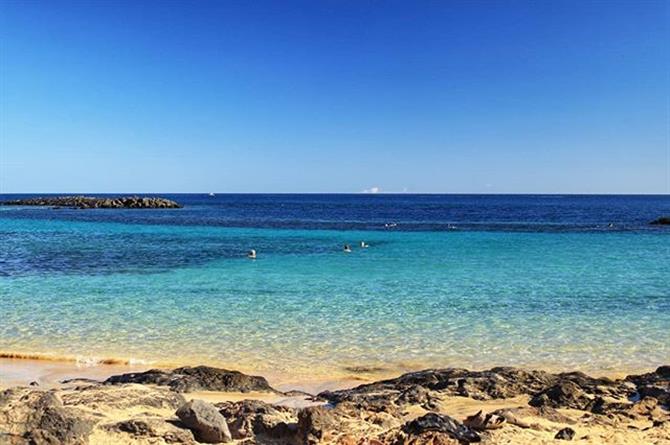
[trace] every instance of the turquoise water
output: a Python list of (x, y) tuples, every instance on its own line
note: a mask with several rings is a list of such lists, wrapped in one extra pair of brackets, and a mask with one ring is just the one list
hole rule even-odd
[[(78, 221), (67, 216), (43, 217), (3, 209), (1, 218), (0, 291), (1, 302), (0, 351), (58, 354), (83, 358), (117, 357), (156, 363), (207, 363), (263, 373), (323, 376), (341, 373), (346, 366), (376, 366), (390, 370), (437, 366), (527, 365), (555, 369), (580, 369), (591, 372), (650, 368), (670, 361), (670, 237), (663, 231), (534, 231), (458, 230), (434, 231), (305, 229), (106, 222), (104, 212), (98, 221)], [(243, 254), (249, 247), (258, 249), (258, 260), (248, 260)], [(352, 244), (353, 253), (342, 252), (343, 243)], [(358, 241), (365, 240), (371, 247), (359, 248)]]

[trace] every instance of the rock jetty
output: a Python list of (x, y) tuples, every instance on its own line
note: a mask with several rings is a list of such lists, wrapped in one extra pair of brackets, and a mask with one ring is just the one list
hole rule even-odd
[[(264, 379), (232, 371), (202, 366), (115, 376), (104, 382), (77, 379), (62, 383), (60, 387), (48, 389), (30, 386), (10, 388), (0, 392), (0, 443), (77, 445), (96, 444), (181, 444), (218, 443), (282, 445), (328, 444), (351, 445), (461, 445), (470, 443), (533, 445), (573, 441), (586, 444), (670, 444), (670, 366), (662, 366), (652, 372), (620, 379), (594, 378), (580, 372), (552, 373), (503, 367), (480, 371), (453, 368), (435, 369), (409, 373), (396, 378), (306, 397), (307, 404), (286, 403), (291, 396), (272, 389)], [(194, 397), (185, 398), (192, 389)]]
[(171, 200), (159, 197), (146, 197), (134, 196), (110, 197), (71, 196), (62, 196), (58, 197), (43, 197), (20, 199), (2, 202), (1, 205), (28, 206), (38, 206), (65, 207), (81, 209), (104, 208), (130, 208), (134, 209), (155, 208), (181, 208), (183, 206), (176, 202)]

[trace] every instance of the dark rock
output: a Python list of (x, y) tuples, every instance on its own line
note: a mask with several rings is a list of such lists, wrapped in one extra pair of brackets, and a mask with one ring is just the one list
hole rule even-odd
[(348, 366), (343, 369), (349, 372), (357, 374), (372, 373), (376, 373), (380, 372), (385, 371), (385, 369), (381, 367), (376, 367), (356, 366)]
[(440, 399), (424, 387), (416, 385), (403, 391), (396, 400), (396, 404), (401, 406), (406, 405), (418, 405), (429, 411), (438, 410)]
[(181, 208), (182, 206), (174, 201), (159, 197), (144, 197), (130, 196), (114, 198), (93, 197), (85, 196), (62, 196), (58, 197), (45, 197), (22, 199), (2, 202), (1, 205), (40, 206), (50, 206), (54, 208), (68, 207), (81, 209), (98, 208)]
[(191, 444), (197, 444), (190, 429), (180, 428), (160, 417), (148, 417), (150, 418), (129, 419), (105, 427), (106, 430), (127, 433), (135, 438), (154, 441), (161, 441), (158, 443)]
[(232, 438), (225, 419), (219, 412), (215, 406), (206, 402), (199, 400), (191, 400), (185, 404), (176, 411), (176, 415), (186, 427), (193, 431), (194, 437), (200, 442), (211, 443), (230, 442)]
[(44, 445), (79, 445), (86, 444), (94, 423), (80, 412), (63, 406), (61, 400), (52, 393), (25, 389), (11, 389), (3, 392), (0, 397), (1, 419), (3, 424), (20, 425), (20, 429), (14, 433), (22, 436), (29, 444)]
[(143, 384), (154, 384), (164, 386), (168, 386), (175, 391), (180, 392), (207, 391), (242, 392), (258, 391), (263, 392), (276, 392), (263, 377), (247, 375), (239, 372), (205, 366), (183, 367), (168, 371), (155, 369), (139, 373), (131, 373), (113, 376), (105, 380), (106, 384), (136, 383)]
[(477, 433), (450, 416), (442, 414), (433, 413), (429, 413), (406, 423), (402, 428), (404, 432), (410, 435), (419, 435), (428, 432), (436, 432), (445, 433), (457, 440), (461, 442), (469, 443), (474, 442), (480, 442), (481, 438)]
[(257, 400), (244, 400), (239, 402), (222, 402), (215, 405), (226, 419), (233, 439), (242, 439), (260, 435), (275, 439), (283, 439), (294, 436), (297, 431), (296, 409), (280, 406), (276, 406)]
[(555, 435), (554, 439), (562, 440), (566, 440), (569, 441), (573, 439), (576, 433), (575, 432), (572, 428), (568, 427), (562, 429)]
[(565, 408), (584, 409), (592, 401), (581, 388), (579, 385), (571, 381), (562, 381), (535, 395), (529, 402), (530, 405), (535, 407), (548, 406), (556, 408)]
[(341, 424), (336, 417), (331, 411), (323, 407), (319, 406), (306, 408), (300, 411), (298, 415), (297, 436), (299, 443), (310, 445), (327, 442), (330, 437), (328, 433), (337, 432)]
[(322, 393), (318, 395), (334, 404), (343, 401), (354, 401), (360, 403), (366, 403), (371, 399), (378, 399), (382, 397), (390, 401), (402, 404), (413, 399), (399, 396), (409, 390), (414, 392), (424, 390), (448, 396), (458, 395), (479, 400), (497, 399), (514, 397), (521, 394), (533, 394), (547, 388), (557, 380), (556, 376), (542, 371), (526, 371), (514, 368), (505, 368), (501, 367), (485, 371), (471, 371), (457, 368), (435, 369), (409, 373), (396, 378), (359, 386), (352, 389)]
[(651, 225), (670, 225), (670, 216), (663, 216), (665, 217), (660, 217), (650, 222)]
[(645, 374), (628, 376), (625, 380), (634, 384), (637, 390), (639, 398), (652, 397), (656, 399), (663, 405), (670, 406), (670, 366), (666, 365), (658, 368), (653, 372)]
[(530, 371), (507, 367), (499, 367), (483, 371), (471, 371), (455, 368), (435, 369), (409, 373), (396, 378), (363, 385), (351, 389), (321, 392), (317, 397), (336, 405), (345, 402), (352, 403), (362, 409), (378, 412), (383, 411), (393, 413), (404, 406), (417, 404), (430, 411), (435, 411), (441, 397), (459, 396), (482, 400), (510, 398), (522, 395), (531, 396), (530, 406), (539, 407), (570, 408), (589, 410), (597, 398), (605, 398), (625, 402), (636, 394), (653, 396), (663, 400), (667, 395), (667, 378), (662, 376), (666, 370), (642, 376), (632, 376), (626, 380), (613, 380), (605, 378), (594, 378), (580, 372), (554, 374), (541, 371)]

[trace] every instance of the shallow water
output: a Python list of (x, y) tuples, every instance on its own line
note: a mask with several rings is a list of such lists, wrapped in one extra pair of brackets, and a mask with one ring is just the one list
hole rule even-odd
[[(81, 210), (5, 207), (0, 209), (0, 350), (75, 356), (132, 358), (157, 363), (209, 363), (268, 374), (334, 375), (347, 366), (377, 366), (390, 370), (437, 366), (523, 365), (591, 371), (637, 370), (670, 362), (670, 229), (647, 225), (648, 220), (670, 212), (670, 197), (394, 196), (255, 195), (173, 196), (187, 206), (179, 210)], [(258, 260), (248, 260), (244, 253), (252, 247), (259, 252)], [(353, 245), (350, 255), (341, 251), (344, 242)], [(357, 246), (361, 239), (370, 244), (366, 250)]]

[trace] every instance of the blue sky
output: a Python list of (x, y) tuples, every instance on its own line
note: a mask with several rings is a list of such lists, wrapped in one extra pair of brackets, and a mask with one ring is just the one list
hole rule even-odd
[(670, 54), (669, 7), (667, 1), (332, 1), (210, 2), (18, 1), (0, 1), (0, 192), (358, 192), (375, 188), (385, 192), (494, 193), (670, 193)]

